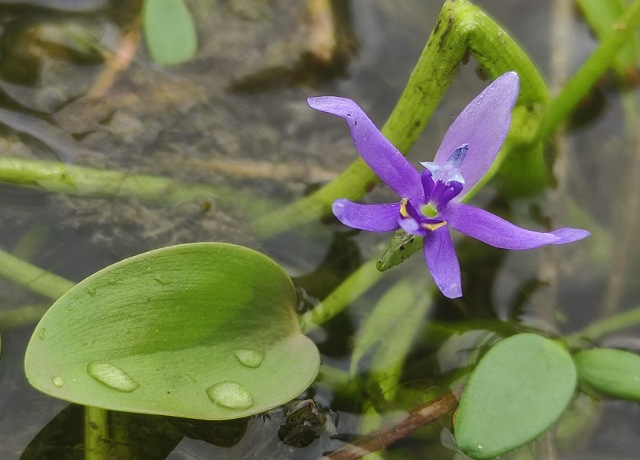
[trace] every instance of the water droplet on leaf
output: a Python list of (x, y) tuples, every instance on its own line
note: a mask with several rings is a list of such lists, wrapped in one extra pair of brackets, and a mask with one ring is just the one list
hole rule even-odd
[(241, 410), (247, 409), (255, 404), (255, 402), (251, 394), (241, 385), (233, 381), (223, 381), (212, 386), (206, 390), (209, 397), (213, 402), (219, 405), (230, 409)]
[(52, 382), (56, 387), (60, 388), (64, 385), (64, 381), (62, 377), (58, 376), (52, 378)]
[(90, 376), (96, 380), (111, 388), (119, 391), (128, 393), (133, 391), (139, 387), (139, 383), (134, 380), (133, 378), (120, 368), (110, 363), (100, 362), (91, 362), (87, 367), (87, 371)]
[(234, 352), (236, 357), (240, 363), (247, 367), (254, 368), (258, 368), (262, 362), (264, 358), (264, 351), (258, 351), (250, 349), (241, 349)]

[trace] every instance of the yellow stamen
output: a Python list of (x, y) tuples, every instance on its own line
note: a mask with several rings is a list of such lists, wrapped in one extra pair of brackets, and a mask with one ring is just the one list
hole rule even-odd
[(422, 227), (427, 230), (434, 231), (437, 229), (447, 225), (447, 223), (446, 221), (442, 221), (442, 222), (431, 224), (424, 223), (423, 222)]
[(408, 211), (407, 212), (407, 207), (408, 199), (406, 198), (402, 198), (400, 204), (400, 214), (403, 218), (407, 218), (410, 217)]

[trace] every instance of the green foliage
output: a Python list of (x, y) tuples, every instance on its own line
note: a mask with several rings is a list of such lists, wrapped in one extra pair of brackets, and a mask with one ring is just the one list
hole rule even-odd
[[(111, 414), (109, 422), (116, 432), (126, 430), (141, 438), (114, 441), (113, 445), (156, 447), (142, 419), (157, 428), (166, 423), (159, 436), (177, 443), (185, 432), (163, 418), (156, 423), (138, 413), (208, 419), (231, 419), (259, 413), (293, 399), (311, 383), (319, 368), (319, 352), (302, 333), (293, 308), (297, 299), (288, 276), (273, 261), (254, 251), (226, 244), (200, 243), (161, 249), (129, 259), (102, 270), (76, 286), (0, 251), (0, 274), (33, 291), (58, 300), (36, 328), (25, 357), (26, 376), (35, 387), (52, 396), (87, 405), (130, 412)], [(527, 55), (496, 22), (467, 0), (447, 0), (421, 57), (397, 105), (382, 130), (401, 151), (407, 153), (431, 117), (467, 55), (471, 55), (487, 78), (515, 69), (522, 79), (520, 98), (513, 115), (512, 129), (496, 164), (477, 188), (496, 176), (501, 193), (520, 194), (536, 192), (549, 178), (543, 155), (548, 139), (607, 68), (612, 67), (622, 75), (637, 64), (640, 1), (625, 10), (626, 1), (577, 0), (602, 44), (551, 102), (546, 84)], [(456, 427), (456, 441), (463, 451), (476, 458), (493, 458), (530, 441), (550, 427), (565, 410), (575, 390), (576, 370), (584, 387), (613, 397), (639, 401), (640, 356), (623, 351), (602, 349), (577, 352), (572, 359), (559, 344), (535, 334), (519, 334), (498, 343), (481, 360), (461, 398)], [(217, 187), (180, 185), (164, 177), (137, 175), (130, 171), (96, 170), (73, 164), (0, 158), (0, 180), (14, 185), (88, 197), (132, 198), (150, 202), (179, 203), (211, 196), (237, 204), (238, 192)], [(369, 380), (387, 397), (405, 401), (416, 394), (404, 390), (399, 379), (413, 339), (423, 325), (419, 320), (432, 303), (429, 296), (420, 297), (408, 281), (401, 281), (382, 297), (356, 334), (350, 375), (368, 358)], [(378, 182), (370, 170), (358, 160), (326, 188), (272, 214), (259, 215), (266, 206), (254, 195), (241, 206), (254, 216), (254, 228), (265, 237), (317, 219), (328, 211), (334, 198), (360, 198)], [(155, 62), (169, 65), (187, 61), (197, 52), (197, 37), (192, 17), (183, 0), (144, 0), (143, 21), (147, 46)], [(381, 278), (370, 260), (301, 318), (306, 331), (316, 328), (346, 308)], [(449, 371), (458, 369), (483, 350), (495, 332), (472, 330), (442, 344), (437, 355), (451, 354)], [(422, 239), (412, 240), (399, 231), (377, 266), (381, 271), (399, 263), (422, 247)], [(594, 325), (576, 336), (581, 342), (633, 323), (623, 316), (607, 325)], [(79, 420), (75, 404), (50, 424), (52, 439), (62, 430), (57, 427), (70, 411)], [(359, 426), (377, 427), (379, 408), (373, 403), (363, 414), (376, 422)], [(584, 424), (594, 409), (590, 406), (577, 416)], [(89, 433), (98, 425), (85, 415), (85, 428)], [(81, 436), (69, 442), (75, 452), (83, 440)], [(28, 306), (22, 310), (34, 317), (41, 312)], [(353, 383), (345, 371), (345, 386)], [(107, 444), (107, 436), (95, 435)], [(108, 418), (97, 409), (98, 418)]]
[(617, 398), (640, 402), (640, 355), (621, 350), (604, 348), (585, 350), (575, 353), (574, 360), (580, 380), (590, 388), (607, 395)]
[[(584, 17), (599, 39), (604, 39), (615, 28), (617, 23), (625, 12), (626, 5), (624, 0), (610, 0), (606, 1), (596, 0), (576, 0)], [(624, 75), (626, 71), (632, 70), (635, 66), (637, 62), (639, 45), (637, 33), (621, 46), (619, 51), (615, 57), (613, 66), (619, 75)]]
[(262, 412), (295, 398), (313, 381), (319, 369), (319, 355), (315, 346), (300, 330), (295, 312), (296, 294), (290, 278), (275, 262), (258, 252), (235, 245), (216, 243), (194, 243), (158, 249), (116, 263), (82, 281), (60, 298), (40, 320), (26, 351), (25, 368), (28, 381), (43, 393), (73, 402), (115, 410), (203, 419), (234, 419)]
[(570, 356), (560, 345), (539, 335), (524, 333), (502, 340), (483, 357), (471, 376), (460, 401), (455, 428), (456, 442), (462, 451), (473, 458), (482, 459), (492, 458), (510, 451), (534, 439), (549, 428), (562, 414), (572, 398), (576, 382), (576, 371)]
[(406, 358), (427, 310), (431, 303), (431, 298), (425, 290), (416, 288), (409, 280), (404, 279), (398, 282), (383, 295), (365, 320), (356, 337), (352, 354), (350, 372), (352, 376), (357, 375), (358, 366), (365, 356), (371, 354), (371, 361), (369, 371), (379, 381), (381, 390), (386, 393), (394, 390)]
[(176, 64), (189, 60), (194, 56), (197, 50), (197, 38), (195, 26), (192, 18), (183, 0), (145, 0), (143, 8), (143, 20), (146, 43), (152, 57), (157, 63), (169, 65)]

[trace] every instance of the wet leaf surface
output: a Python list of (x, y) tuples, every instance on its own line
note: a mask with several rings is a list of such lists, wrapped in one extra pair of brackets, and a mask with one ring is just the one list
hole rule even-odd
[(290, 279), (278, 265), (262, 254), (239, 246), (219, 243), (195, 243), (159, 249), (127, 259), (104, 269), (78, 284), (57, 301), (39, 323), (27, 349), (25, 360), (26, 375), (31, 384), (46, 394), (77, 403), (116, 410), (202, 419), (235, 419), (262, 412), (293, 399), (312, 383), (319, 369), (319, 354), (314, 344), (300, 331), (295, 313), (296, 295)]

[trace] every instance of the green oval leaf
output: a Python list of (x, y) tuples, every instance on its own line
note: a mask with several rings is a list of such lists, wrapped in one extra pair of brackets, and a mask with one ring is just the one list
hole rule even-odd
[(239, 418), (262, 412), (295, 398), (314, 380), (319, 368), (319, 354), (314, 344), (301, 332), (295, 312), (296, 294), (290, 278), (273, 260), (251, 249), (220, 243), (194, 243), (158, 249), (121, 261), (98, 272), (76, 285), (53, 305), (38, 324), (26, 351), (25, 370), (29, 383), (44, 393), (72, 402), (114, 410), (214, 420)]
[(576, 371), (570, 356), (562, 347), (550, 340), (535, 334), (525, 333), (502, 340), (483, 357), (472, 374), (462, 396), (458, 410), (455, 431), (456, 442), (463, 452), (476, 459), (492, 458), (514, 449), (534, 439), (549, 428), (560, 416), (571, 400), (576, 385)]
[(193, 57), (197, 50), (197, 34), (192, 18), (183, 0), (145, 0), (143, 8), (143, 21), (146, 43), (153, 60), (158, 63), (167, 65), (176, 64), (186, 61)]
[(630, 352), (614, 349), (591, 349), (577, 352), (574, 359), (580, 380), (599, 392), (618, 398), (640, 402), (640, 356)]

